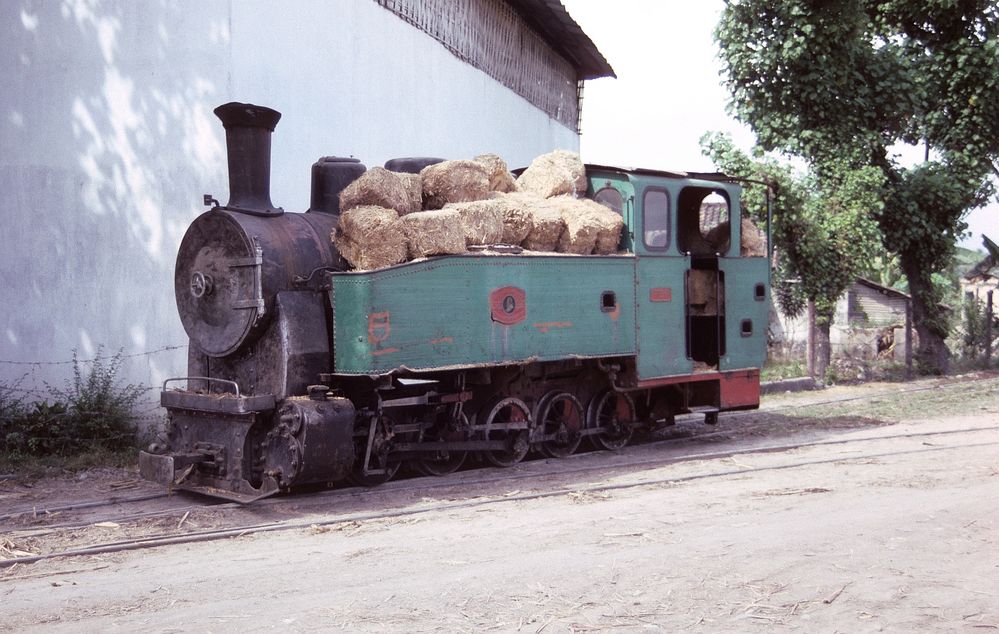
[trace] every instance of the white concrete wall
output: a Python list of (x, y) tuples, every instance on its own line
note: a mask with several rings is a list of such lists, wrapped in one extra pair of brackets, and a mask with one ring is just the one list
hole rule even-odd
[(175, 311), (172, 281), (175, 252), (188, 223), (202, 211), (201, 194), (212, 192), (223, 204), (228, 200), (223, 129), (211, 109), (232, 99), (266, 105), (284, 113), (273, 140), (272, 201), (292, 212), (309, 206), (310, 165), (321, 155), (354, 155), (371, 167), (393, 157), (419, 155), (465, 158), (487, 150), (501, 154), (513, 167), (555, 147), (578, 149), (578, 136), (481, 72), (460, 62), (437, 42), (368, 0), (3, 0), (0, 9), (0, 219), (0, 382), (29, 388), (62, 381), (69, 373), (68, 361), (72, 348), (88, 359), (103, 345), (106, 351), (125, 350), (128, 380), (151, 385), (186, 371), (186, 337)]

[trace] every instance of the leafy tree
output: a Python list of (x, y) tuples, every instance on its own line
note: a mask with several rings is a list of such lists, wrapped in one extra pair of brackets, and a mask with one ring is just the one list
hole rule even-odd
[[(800, 314), (804, 306), (803, 298), (814, 301), (816, 306), (820, 375), (830, 360), (829, 333), (836, 302), (860, 272), (865, 271), (877, 254), (879, 237), (875, 216), (882, 206), (878, 195), (882, 185), (880, 171), (869, 167), (854, 169), (845, 164), (832, 162), (824, 180), (809, 175), (799, 176), (788, 166), (758, 152), (753, 158), (737, 149), (728, 136), (715, 133), (701, 137), (702, 150), (725, 172), (771, 183), (774, 194), (772, 206), (774, 219), (773, 238), (780, 259), (774, 282), (775, 294), (783, 312), (791, 317)], [(748, 187), (743, 206), (758, 220), (766, 212), (764, 194), (761, 187)]]
[[(735, 115), (753, 127), (763, 148), (793, 153), (808, 159), (819, 179), (837, 179), (843, 168), (873, 167), (882, 174), (882, 206), (877, 216), (885, 249), (897, 255), (913, 298), (913, 317), (921, 344), (916, 356), (928, 370), (946, 370), (949, 353), (944, 343), (948, 314), (933, 283), (933, 273), (946, 268), (958, 236), (967, 228), (963, 221), (967, 209), (982, 205), (993, 192), (990, 176), (999, 173), (995, 163), (999, 156), (999, 5), (990, 0), (729, 0), (716, 30)], [(926, 143), (926, 162), (910, 170), (899, 165), (890, 148), (899, 143)]]

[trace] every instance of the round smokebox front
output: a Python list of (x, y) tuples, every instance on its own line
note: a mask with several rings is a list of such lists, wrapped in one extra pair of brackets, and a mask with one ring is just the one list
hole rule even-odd
[(184, 236), (178, 253), (175, 271), (175, 294), (179, 313), (186, 332), (196, 346), (210, 356), (220, 357), (232, 354), (248, 339), (261, 316), (263, 306), (261, 262), (254, 245), (240, 225), (226, 212), (212, 211), (204, 214), (194, 221)]

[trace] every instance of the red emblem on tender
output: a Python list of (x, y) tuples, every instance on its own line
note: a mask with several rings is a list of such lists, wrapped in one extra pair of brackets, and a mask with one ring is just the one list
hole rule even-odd
[(374, 313), (369, 315), (368, 326), (368, 341), (372, 344), (378, 344), (383, 342), (389, 338), (391, 332), (390, 315), (390, 311)]
[(492, 320), (505, 325), (517, 324), (526, 318), (526, 294), (524, 290), (514, 286), (507, 286), (492, 290), (489, 297)]

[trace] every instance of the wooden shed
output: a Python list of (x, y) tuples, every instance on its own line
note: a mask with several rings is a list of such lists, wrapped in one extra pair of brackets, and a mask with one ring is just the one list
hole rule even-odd
[[(907, 308), (911, 300), (909, 295), (864, 278), (858, 278), (838, 300), (830, 332), (830, 342), (833, 347), (833, 357), (843, 353), (860, 358), (874, 358), (887, 349), (886, 354), (904, 362), (904, 337)], [(777, 324), (772, 324), (771, 336), (775, 343), (782, 344), (789, 350), (804, 349), (807, 339), (807, 322), (804, 315), (790, 319), (778, 313)], [(895, 340), (899, 345), (891, 347)]]

